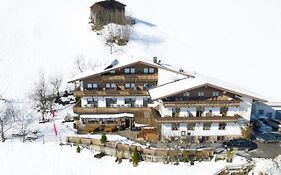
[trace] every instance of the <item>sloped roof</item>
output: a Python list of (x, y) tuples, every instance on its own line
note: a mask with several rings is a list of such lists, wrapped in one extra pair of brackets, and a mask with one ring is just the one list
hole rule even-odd
[(119, 62), (118, 60), (114, 60), (113, 62), (106, 66), (100, 67), (97, 69), (93, 71), (86, 71), (76, 76), (70, 80), (69, 81), (69, 82), (73, 82), (86, 79), (98, 75), (114, 70), (127, 67), (137, 63), (141, 63), (149, 66), (157, 68), (162, 69), (175, 73), (189, 77), (193, 77), (192, 73), (184, 72), (186, 71), (180, 72), (179, 69), (173, 68), (172, 66), (161, 64), (157, 64), (152, 62), (141, 60), (129, 61), (125, 61)]
[(185, 78), (180, 80), (165, 84), (161, 86), (156, 87), (149, 90), (149, 94), (150, 94), (152, 100), (156, 100), (165, 98), (179, 93), (198, 88), (203, 86), (207, 86), (219, 89), (242, 96), (250, 97), (251, 98), (259, 101), (266, 102), (266, 100), (261, 96), (260, 95), (245, 89), (233, 84), (226, 82), (210, 77), (209, 77), (202, 75), (196, 75), (195, 78)]

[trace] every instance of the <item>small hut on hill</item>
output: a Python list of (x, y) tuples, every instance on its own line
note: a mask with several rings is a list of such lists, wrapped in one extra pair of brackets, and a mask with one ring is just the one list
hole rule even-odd
[(125, 7), (126, 5), (114, 0), (107, 0), (103, 1), (97, 2), (90, 7), (91, 11), (91, 15), (90, 17), (91, 21), (94, 25), (96, 29), (100, 28), (105, 25), (110, 23), (114, 23), (123, 25), (126, 24), (125, 9)]

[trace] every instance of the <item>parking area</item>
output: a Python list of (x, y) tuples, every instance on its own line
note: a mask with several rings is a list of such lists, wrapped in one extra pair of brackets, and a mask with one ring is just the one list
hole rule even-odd
[(257, 143), (258, 147), (257, 149), (249, 152), (250, 157), (255, 158), (273, 158), (281, 154), (281, 143), (262, 143), (258, 141), (254, 141)]

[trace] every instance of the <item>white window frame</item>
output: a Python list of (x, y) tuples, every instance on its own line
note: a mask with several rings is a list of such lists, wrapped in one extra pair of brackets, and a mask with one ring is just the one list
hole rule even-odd
[(204, 97), (204, 91), (200, 91), (199, 93), (198, 91), (198, 97)]
[(212, 96), (214, 97), (218, 97), (219, 96), (219, 92), (217, 91), (213, 91)]
[(149, 73), (149, 69), (148, 68), (144, 68), (144, 74), (148, 74)]
[(152, 74), (153, 74), (155, 70), (153, 69), (155, 68), (149, 68), (149, 73)]

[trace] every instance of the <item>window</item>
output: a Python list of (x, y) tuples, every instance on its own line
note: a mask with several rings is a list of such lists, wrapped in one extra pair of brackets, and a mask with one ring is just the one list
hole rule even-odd
[(190, 95), (190, 93), (189, 92), (185, 92), (184, 91), (183, 96), (189, 97)]
[(91, 83), (88, 83), (87, 85), (87, 89), (92, 89), (93, 87)]
[(111, 74), (115, 74), (115, 70), (111, 70), (110, 73)]
[(144, 74), (153, 74), (155, 70), (153, 69), (155, 68), (144, 68)]
[(226, 123), (219, 123), (219, 130), (225, 130), (226, 128)]
[(225, 141), (224, 136), (217, 136), (217, 141), (224, 141), (224, 139)]
[(201, 92), (198, 92), (198, 97), (203, 97), (204, 96), (204, 92), (203, 91), (199, 91)]
[(125, 68), (124, 70), (125, 74), (129, 74), (130, 73), (130, 69), (129, 68)]
[(135, 68), (131, 68), (131, 74), (135, 74)]
[(150, 87), (154, 87), (152, 85), (148, 83), (144, 83), (144, 89), (146, 90), (152, 88)]
[(125, 89), (135, 89), (136, 86), (135, 83), (125, 83)]
[(263, 115), (264, 114), (264, 110), (259, 110), (258, 114), (259, 112), (259, 115)]
[(218, 97), (219, 96), (219, 92), (218, 91), (214, 91), (212, 94), (213, 97)]
[(154, 73), (154, 68), (149, 68), (149, 73), (152, 74)]
[(266, 117), (271, 118), (272, 118), (272, 113), (270, 112), (266, 114)]
[(116, 89), (116, 84), (114, 83), (106, 83), (105, 87), (107, 88), (105, 89)]
[(135, 68), (125, 68), (124, 70), (125, 74), (135, 74)]
[(187, 130), (195, 130), (195, 123), (187, 123)]
[(144, 68), (144, 74), (148, 74), (148, 68)]
[(97, 83), (93, 83), (92, 85), (93, 89), (97, 89), (98, 88), (98, 84)]
[(211, 126), (211, 123), (203, 123), (203, 130), (210, 130)]
[(181, 131), (181, 136), (186, 136), (186, 131)]
[(89, 97), (91, 98), (87, 98), (87, 104), (90, 106), (94, 107), (98, 107), (98, 99), (96, 98)]
[(179, 128), (179, 123), (172, 123), (172, 130), (178, 130)]

